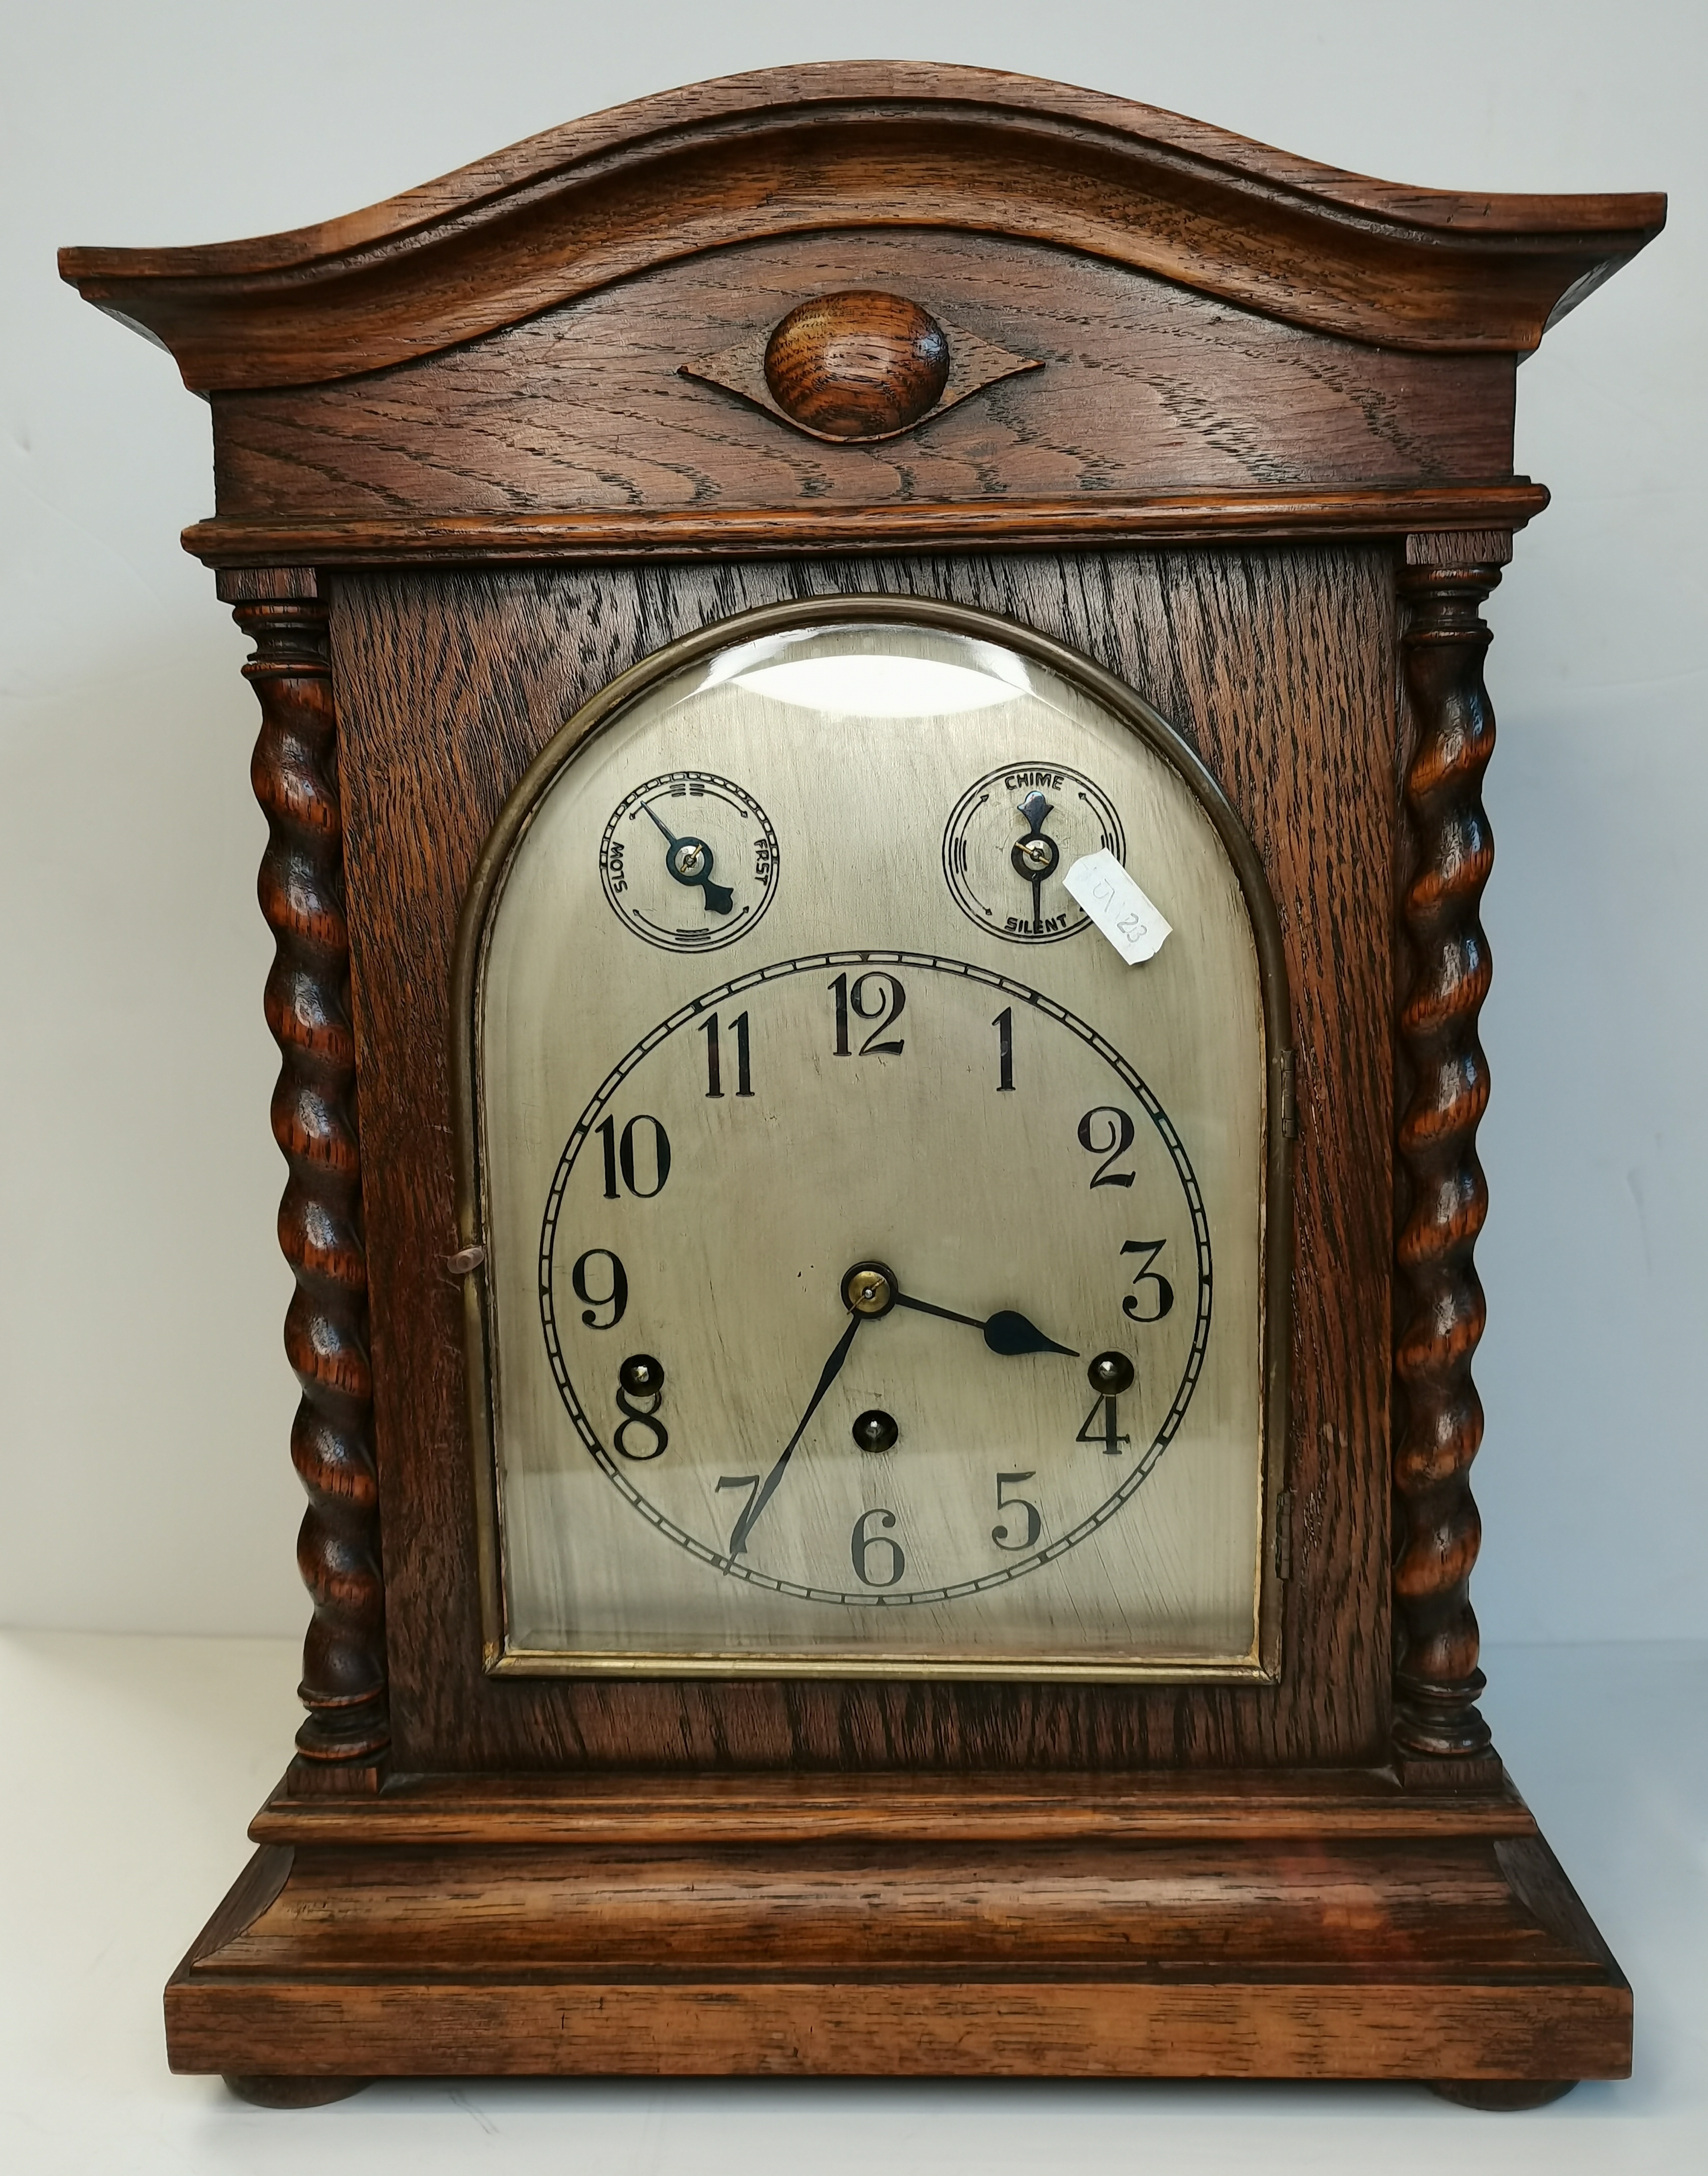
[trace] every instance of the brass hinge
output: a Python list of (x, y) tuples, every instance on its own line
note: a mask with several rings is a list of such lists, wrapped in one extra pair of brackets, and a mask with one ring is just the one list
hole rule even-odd
[(1290, 1048), (1281, 1053), (1280, 1065), (1281, 1122), (1283, 1137), (1288, 1140), (1297, 1140), (1298, 1133), (1298, 1118), (1297, 1099), (1297, 1050)]
[(1289, 1582), (1292, 1577), (1292, 1495), (1291, 1491), (1281, 1491), (1276, 1499), (1275, 1541), (1275, 1567), (1276, 1578), (1282, 1582)]

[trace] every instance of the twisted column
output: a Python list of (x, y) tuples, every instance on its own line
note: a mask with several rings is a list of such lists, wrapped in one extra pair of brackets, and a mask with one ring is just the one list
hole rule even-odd
[(1467, 1589), (1482, 1532), (1467, 1476), (1483, 1434), (1483, 1414), (1470, 1371), (1487, 1310), (1471, 1256), (1487, 1210), (1487, 1184), (1475, 1151), (1475, 1133), (1488, 1099), (1488, 1068), (1476, 1031), (1492, 968), (1477, 907), (1493, 863), (1493, 838), (1479, 789), (1494, 743), (1494, 724), (1482, 671), (1490, 634), (1477, 609), (1500, 579), (1499, 566), (1486, 561), (1466, 565), (1408, 565), (1400, 585), (1411, 613), (1401, 641), (1406, 683), (1415, 734), (1403, 786), (1413, 851), (1400, 906), (1410, 966), (1399, 1013), (1400, 1054), (1411, 1081), (1399, 1120), (1398, 1146), (1406, 1200), (1397, 1245), (1400, 1302), (1395, 1350), (1401, 1400), (1395, 1450), (1395, 1742), (1404, 1755), (1461, 1763), (1486, 1754), (1491, 1734), (1475, 1703), (1486, 1682), (1477, 1665), (1480, 1638)]
[(258, 694), (263, 721), (251, 767), (253, 787), (269, 827), (258, 884), (261, 908), (277, 944), (265, 990), (265, 1015), (284, 1061), (271, 1103), (272, 1129), (290, 1168), (277, 1229), (297, 1286), (286, 1317), (285, 1346), (303, 1392), (291, 1433), (292, 1458), (310, 1500), (298, 1537), (298, 1566), (313, 1602), (299, 1695), (309, 1711), (296, 1737), (302, 1781), (335, 1787), (362, 1763), (368, 1772), (389, 1741), (376, 1470), (371, 1444), (371, 1381), (367, 1346), (367, 1290), (342, 865), (342, 832), (326, 607), (313, 596), (312, 575), (227, 575), (220, 587), (256, 649), (243, 671)]

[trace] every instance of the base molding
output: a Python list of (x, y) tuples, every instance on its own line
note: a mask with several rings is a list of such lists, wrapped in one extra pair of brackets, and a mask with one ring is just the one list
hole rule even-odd
[(262, 1848), (166, 1988), (167, 2041), (174, 2070), (224, 2073), (237, 2092), (270, 2105), (307, 2105), (376, 2076), (473, 2075), (829, 2075), (1415, 2079), (1475, 2107), (1536, 2105), (1579, 2079), (1629, 2074), (1630, 1990), (1520, 1798), (1509, 1789), (1420, 1797), (1386, 1774), (1183, 1783), (1177, 1779), (726, 1779), (684, 1788), (663, 1779), (400, 1778), (366, 1801), (274, 1798), (254, 1825)]

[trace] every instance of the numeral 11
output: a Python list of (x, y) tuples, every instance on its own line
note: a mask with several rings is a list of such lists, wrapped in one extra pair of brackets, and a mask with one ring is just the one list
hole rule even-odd
[[(735, 1091), (737, 1097), (752, 1097), (748, 1015), (744, 1012), (730, 1023), (735, 1042), (737, 1085)], [(700, 1031), (706, 1038), (708, 1085), (706, 1097), (721, 1100), (724, 1094), (721, 1062), (720, 1023), (716, 1015), (708, 1016)]]

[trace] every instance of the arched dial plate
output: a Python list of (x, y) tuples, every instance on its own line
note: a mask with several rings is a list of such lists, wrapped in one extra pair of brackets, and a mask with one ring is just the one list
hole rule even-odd
[[(1264, 1556), (1273, 1355), (1270, 1063), (1279, 1017), (1228, 813), (1160, 721), (983, 616), (855, 601), (709, 632), (573, 723), (518, 790), (465, 913), (476, 1234), (484, 1246), (476, 1357), (493, 1532), (487, 1566), (490, 1667), (518, 1671), (1259, 1676), (1271, 1667)], [(1129, 969), (1093, 928), (1015, 931), (983, 910), (1004, 879), (1025, 921), (1052, 919), (1060, 879), (1031, 912), (1040, 840), (1059, 861), (1115, 851), (1175, 925), (1156, 959)], [(668, 917), (612, 889), (614, 843), (623, 876), (650, 869)]]

